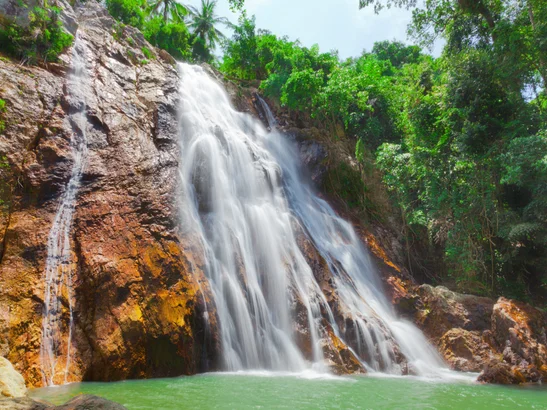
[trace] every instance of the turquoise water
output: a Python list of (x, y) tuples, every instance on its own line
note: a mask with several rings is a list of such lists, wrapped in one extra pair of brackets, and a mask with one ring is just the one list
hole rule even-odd
[(508, 387), (485, 385), (468, 382), (444, 382), (405, 377), (343, 377), (308, 375), (274, 375), (265, 373), (243, 374), (229, 374), (219, 373), (169, 379), (160, 379), (118, 382), (114, 383), (77, 383), (64, 386), (36, 389), (31, 392), (31, 396), (60, 404), (74, 396), (83, 393), (99, 395), (122, 404), (131, 410), (155, 409), (160, 410), (199, 409), (518, 409), (547, 409), (547, 388), (541, 386), (519, 387)]

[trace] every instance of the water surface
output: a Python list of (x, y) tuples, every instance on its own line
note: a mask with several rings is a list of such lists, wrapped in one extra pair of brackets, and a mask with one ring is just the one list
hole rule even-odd
[(547, 409), (547, 388), (541, 386), (517, 387), (482, 385), (465, 381), (454, 383), (407, 377), (374, 377), (370, 376), (348, 377), (338, 377), (305, 373), (298, 375), (262, 373), (217, 373), (171, 379), (160, 379), (106, 383), (78, 383), (62, 386), (36, 389), (31, 392), (32, 396), (60, 404), (80, 393), (96, 394), (122, 404), (130, 410), (160, 409), (164, 410), (199, 409), (518, 409)]

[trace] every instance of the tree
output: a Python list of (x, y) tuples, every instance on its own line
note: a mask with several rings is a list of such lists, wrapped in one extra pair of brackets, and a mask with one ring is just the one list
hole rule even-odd
[(222, 66), (222, 70), (242, 79), (252, 80), (258, 78), (263, 79), (262, 66), (261, 68), (258, 53), (258, 38), (256, 32), (256, 28), (255, 17), (248, 18), (244, 11), (239, 18), (239, 24), (234, 27), (234, 34), (231, 41), (227, 42), (225, 46), (225, 55)]
[(243, 10), (244, 2), (244, 0), (229, 0), (230, 6), (230, 7), (234, 12)]
[(414, 63), (418, 62), (418, 61), (421, 56), (421, 51), (420, 47), (414, 45), (410, 46), (407, 46), (403, 43), (396, 41), (383, 41), (381, 42), (376, 42), (373, 47), (372, 52), (379, 60), (385, 60), (390, 61), (393, 67), (400, 68), (405, 64)]
[[(518, 2), (511, 0), (429, 0), (417, 7), (417, 0), (360, 0), (359, 4), (361, 8), (373, 5), (377, 13), (384, 7), (400, 7), (413, 8), (413, 19), (408, 33), (425, 45), (431, 45), (439, 35), (447, 39), (447, 52), (457, 53), (467, 48), (492, 49), (492, 58), (497, 60), (497, 64), (508, 74), (507, 85), (521, 89), (529, 85), (542, 87), (547, 94), (547, 60), (547, 3), (542, 0), (525, 0)], [(540, 76), (540, 83), (535, 79)]]
[(106, 5), (109, 12), (115, 19), (125, 24), (127, 24), (137, 28), (142, 28), (145, 21), (145, 14), (146, 0), (106, 0)]
[(152, 0), (148, 6), (146, 10), (147, 14), (152, 17), (157, 16), (162, 16), (164, 22), (173, 21), (171, 22), (181, 23), (184, 21), (184, 17), (188, 15), (188, 10), (187, 6), (177, 2), (176, 0)]
[(152, 44), (169, 52), (174, 58), (184, 60), (189, 60), (191, 55), (191, 36), (185, 24), (183, 23), (165, 22), (162, 17), (158, 16), (146, 21), (143, 32), (146, 39)]
[(188, 6), (190, 17), (189, 27), (193, 29), (193, 34), (201, 39), (209, 48), (214, 49), (220, 40), (225, 38), (225, 35), (214, 26), (221, 24), (227, 26), (231, 26), (231, 24), (226, 18), (216, 16), (215, 9), (217, 4), (217, 0), (201, 0), (201, 7), (199, 10), (192, 6)]

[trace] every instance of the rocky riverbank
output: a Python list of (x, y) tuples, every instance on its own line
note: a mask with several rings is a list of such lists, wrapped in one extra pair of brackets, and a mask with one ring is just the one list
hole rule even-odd
[(13, 366), (7, 359), (0, 357), (0, 410), (86, 410), (90, 409), (113, 410), (125, 410), (124, 406), (118, 404), (97, 396), (89, 395), (81, 395), (77, 396), (60, 406), (56, 406), (49, 403), (32, 399), (27, 395), (28, 393), (23, 376), (15, 370)]

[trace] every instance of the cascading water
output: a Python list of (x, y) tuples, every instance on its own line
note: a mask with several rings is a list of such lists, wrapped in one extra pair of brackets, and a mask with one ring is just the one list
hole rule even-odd
[[(320, 369), (324, 360), (321, 339), (327, 337), (324, 322), (354, 353), (368, 369), (400, 374), (404, 371), (400, 357), (404, 356), (414, 372), (420, 374), (438, 374), (443, 367), (442, 361), (417, 328), (397, 318), (385, 297), (366, 250), (349, 223), (338, 217), (329, 205), (315, 194), (309, 185), (302, 181), (299, 162), (291, 143), (270, 124), (271, 134), (255, 119), (234, 110), (224, 89), (200, 67), (180, 63), (181, 83), (181, 135), (182, 157), (181, 164), (183, 226), (200, 236), (205, 253), (206, 271), (216, 304), (225, 370), (258, 369), (301, 371), (313, 366)], [(342, 327), (298, 244), (298, 238), (304, 234), (326, 262), (332, 278), (331, 283), (338, 297), (338, 306), (345, 316)], [(304, 353), (297, 340), (293, 315), (295, 304), (303, 307), (312, 351)], [(270, 122), (275, 119), (265, 103), (261, 101)]]
[[(45, 271), (45, 293), (42, 326), (42, 336), (40, 353), (43, 381), (45, 385), (53, 385), (57, 375), (61, 375), (66, 384), (70, 365), (71, 345), (73, 322), (72, 279), (74, 271), (74, 263), (71, 251), (71, 230), (76, 199), (81, 183), (81, 179), (87, 156), (87, 144), (86, 129), (88, 124), (86, 111), (85, 90), (88, 80), (86, 65), (87, 48), (81, 36), (77, 33), (73, 49), (71, 69), (67, 81), (67, 96), (70, 105), (69, 120), (72, 129), (71, 148), (73, 163), (69, 181), (63, 194), (48, 237), (46, 266)], [(67, 339), (63, 341), (63, 334), (68, 333)], [(63, 313), (63, 301), (66, 305)]]

